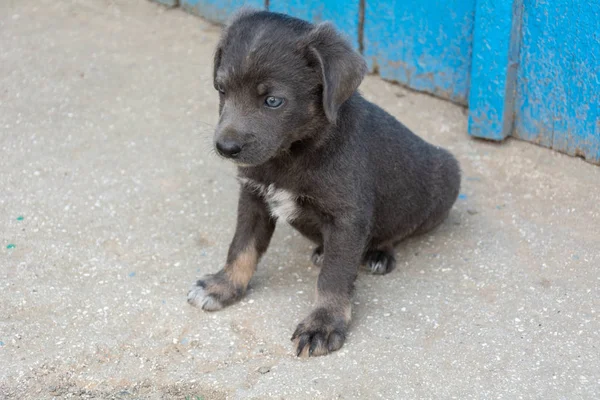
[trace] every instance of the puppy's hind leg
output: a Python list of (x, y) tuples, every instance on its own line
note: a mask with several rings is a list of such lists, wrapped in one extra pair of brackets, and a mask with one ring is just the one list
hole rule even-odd
[(392, 245), (386, 245), (371, 249), (368, 250), (364, 256), (363, 262), (372, 274), (379, 275), (383, 275), (392, 271), (396, 265), (396, 260), (394, 254), (394, 249)]
[(438, 177), (433, 181), (432, 190), (432, 197), (438, 200), (432, 206), (428, 217), (412, 234), (412, 236), (420, 235), (431, 231), (441, 224), (447, 217), (459, 194), (461, 179), (460, 167), (456, 159), (449, 153), (445, 151), (441, 151), (437, 156), (438, 172)]
[(313, 264), (317, 267), (321, 267), (323, 263), (324, 259), (324, 250), (322, 245), (318, 245), (314, 250), (311, 256), (311, 260)]
[(431, 216), (420, 226), (415, 230), (411, 236), (417, 236), (422, 235), (431, 231), (438, 227), (447, 217), (450, 211), (445, 210), (440, 212), (436, 212)]
[(188, 294), (188, 302), (207, 311), (213, 311), (218, 310), (236, 301), (244, 294), (255, 271), (261, 255), (266, 251), (275, 227), (275, 221), (270, 217), (267, 207), (262, 198), (242, 187), (238, 208), (238, 217), (235, 235), (229, 249), (227, 260), (225, 267), (216, 273), (204, 276), (191, 288)]

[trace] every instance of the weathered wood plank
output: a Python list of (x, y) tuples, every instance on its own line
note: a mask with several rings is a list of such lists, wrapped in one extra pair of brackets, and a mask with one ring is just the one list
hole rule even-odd
[(523, 25), (520, 65), (517, 83), (516, 120), (514, 136), (573, 155), (581, 156), (595, 163), (600, 163), (600, 1), (589, 2), (581, 0), (524, 0)]
[(475, 6), (476, 0), (387, 0), (387, 1), (366, 1), (364, 28), (364, 54), (372, 71), (378, 71), (383, 78), (396, 81), (418, 90), (427, 92), (463, 104), (467, 104), (471, 58), (471, 53)]
[(521, 39), (522, 0), (478, 0), (475, 16), (475, 21), (469, 101), (469, 134), (477, 137), (494, 140), (502, 140), (512, 133), (514, 117), (514, 105), (519, 53), (519, 47)]

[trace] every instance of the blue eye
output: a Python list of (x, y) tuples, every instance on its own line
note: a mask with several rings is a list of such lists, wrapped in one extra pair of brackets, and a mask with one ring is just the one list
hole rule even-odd
[(277, 108), (281, 106), (283, 104), (284, 100), (281, 98), (276, 97), (272, 96), (268, 96), (265, 100), (265, 105), (270, 108)]

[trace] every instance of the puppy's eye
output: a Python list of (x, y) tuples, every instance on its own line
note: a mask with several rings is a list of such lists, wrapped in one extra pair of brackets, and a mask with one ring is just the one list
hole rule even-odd
[(226, 93), (225, 92), (225, 91), (222, 85), (220, 84), (215, 84), (215, 89), (221, 93), (222, 94)]
[(277, 108), (281, 106), (283, 104), (284, 100), (281, 98), (276, 97), (272, 96), (268, 96), (265, 100), (265, 105), (270, 108)]

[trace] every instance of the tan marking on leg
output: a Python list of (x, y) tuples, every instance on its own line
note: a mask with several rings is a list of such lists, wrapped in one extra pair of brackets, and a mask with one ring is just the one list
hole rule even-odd
[(256, 270), (258, 259), (258, 253), (253, 243), (252, 243), (241, 252), (234, 261), (224, 267), (225, 272), (235, 287), (246, 289), (251, 278)]
[(346, 323), (349, 323), (351, 319), (352, 315), (352, 307), (350, 302), (346, 303), (348, 304), (341, 306), (343, 307), (343, 311)]

